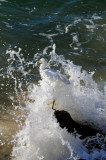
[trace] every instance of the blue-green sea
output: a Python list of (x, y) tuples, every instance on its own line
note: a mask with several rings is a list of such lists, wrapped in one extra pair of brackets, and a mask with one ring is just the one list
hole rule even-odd
[[(44, 120), (38, 118), (38, 124), (34, 117), (48, 117), (50, 113), (46, 113), (47, 111), (37, 108), (41, 104), (45, 106), (46, 103), (51, 103), (52, 99), (57, 99), (57, 104), (64, 104), (65, 107), (60, 109), (72, 112), (72, 116), (79, 122), (83, 123), (85, 122), (96, 127), (99, 126), (98, 128), (104, 132), (106, 131), (106, 54), (106, 0), (13, 0), (0, 0), (0, 128), (0, 148), (1, 160), (7, 160), (7, 158), (12, 159), (19, 160), (22, 155), (21, 150), (23, 153), (23, 160), (41, 160), (39, 159), (50, 160), (54, 159), (57, 160), (76, 160), (79, 158), (84, 158), (87, 160), (105, 160), (106, 156), (106, 148), (104, 147), (105, 141), (100, 142), (102, 147), (98, 149), (93, 148), (92, 152), (85, 149), (81, 148), (82, 143), (79, 146), (79, 140), (75, 143), (81, 149), (81, 153), (73, 143), (69, 148), (70, 140), (74, 141), (72, 136), (70, 139), (67, 133), (60, 132), (54, 127), (57, 132), (54, 132), (44, 118)], [(48, 63), (48, 68), (57, 70), (67, 77), (70, 82), (70, 87), (59, 86), (50, 85), (55, 82), (50, 81), (49, 87), (46, 86), (49, 80), (45, 83), (40, 73), (40, 67), (39, 60), (42, 58), (46, 59)], [(10, 134), (6, 133), (11, 130), (9, 128), (3, 136), (3, 128), (2, 123), (9, 121), (9, 125), (11, 121), (19, 121), (26, 114), (25, 120), (26, 118), (25, 126), (27, 131), (22, 130), (23, 132), (17, 132), (18, 136), (16, 138), (14, 133), (12, 132), (15, 138), (10, 138)], [(48, 126), (50, 132), (54, 133), (55, 137), (49, 136), (44, 136), (49, 134), (45, 132), (43, 136), (47, 139), (42, 141), (42, 137), (38, 136), (42, 131), (41, 129)], [(22, 140), (21, 139), (29, 129), (28, 136), (27, 134), (28, 145), (26, 141), (21, 144)], [(32, 130), (28, 128), (29, 124), (28, 122), (35, 125)], [(62, 141), (55, 145), (55, 141), (58, 142), (59, 138)], [(52, 152), (57, 145), (57, 152)], [(9, 137), (8, 144), (5, 136)], [(67, 107), (68, 103), (72, 107), (71, 111), (69, 106)], [(17, 117), (17, 113), (20, 114), (21, 118)], [(23, 148), (27, 148), (28, 149), (27, 153)], [(33, 111), (34, 105), (37, 109)], [(44, 151), (45, 145), (48, 149)], [(38, 127), (40, 122), (43, 122), (40, 124), (41, 128)], [(41, 124), (45, 122), (45, 127)], [(68, 149), (63, 148), (68, 145)], [(25, 114), (27, 109), (29, 113)], [(53, 121), (51, 125), (55, 126)], [(3, 124), (4, 128), (8, 127)], [(70, 99), (66, 99), (69, 95)], [(25, 109), (25, 113), (21, 112)], [(63, 139), (67, 140), (63, 143)], [(59, 99), (59, 94), (62, 97)], [(30, 95), (27, 99), (26, 96)], [(36, 138), (33, 140), (34, 135)], [(61, 145), (64, 146), (62, 149)]]

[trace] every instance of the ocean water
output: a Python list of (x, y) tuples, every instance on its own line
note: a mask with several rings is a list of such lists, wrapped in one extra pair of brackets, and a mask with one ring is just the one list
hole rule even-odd
[[(65, 0), (56, 0), (52, 1), (48, 0), (26, 0), (0, 0), (0, 160), (8, 160), (6, 159), (14, 160), (64, 160), (77, 160), (79, 157), (87, 160), (106, 160), (106, 140), (105, 136), (102, 137), (99, 132), (106, 133), (106, 1), (104, 0)], [(79, 134), (76, 135), (68, 133), (66, 128), (61, 128), (54, 115), (54, 111), (52, 108), (52, 103), (55, 99), (55, 109), (67, 111), (75, 121), (82, 124), (86, 124), (98, 130), (98, 135), (81, 140)], [(38, 61), (43, 57), (47, 62), (47, 68), (56, 70), (57, 71), (66, 77), (69, 83), (67, 84), (58, 79), (46, 76), (42, 76), (41, 71), (41, 65)], [(90, 142), (93, 143), (93, 147), (88, 150)], [(101, 147), (96, 147), (97, 144)]]

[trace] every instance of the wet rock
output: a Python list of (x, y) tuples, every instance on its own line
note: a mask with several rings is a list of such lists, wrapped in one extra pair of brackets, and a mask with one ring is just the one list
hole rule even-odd
[(65, 111), (62, 110), (62, 111), (55, 110), (54, 115), (55, 113), (55, 117), (56, 117), (58, 122), (59, 122), (61, 128), (66, 128), (68, 132), (69, 132), (71, 133), (76, 131), (80, 136), (81, 134), (80, 138), (83, 139), (90, 136), (95, 136), (98, 132), (99, 131), (90, 127), (90, 126), (78, 123), (72, 119), (69, 113)]
[[(74, 137), (75, 136), (78, 134), (80, 135), (80, 139), (83, 139), (83, 145), (90, 151), (88, 152), (92, 152), (92, 150), (96, 148), (97, 149), (99, 149), (106, 150), (106, 139), (104, 134), (99, 132), (98, 130), (94, 129), (87, 125), (81, 124), (73, 120), (68, 112), (62, 110), (62, 111), (55, 110), (54, 114), (57, 119), (57, 120), (59, 123), (61, 128), (66, 128), (69, 133), (73, 133)], [(82, 159), (77, 159), (80, 160), (84, 160)]]

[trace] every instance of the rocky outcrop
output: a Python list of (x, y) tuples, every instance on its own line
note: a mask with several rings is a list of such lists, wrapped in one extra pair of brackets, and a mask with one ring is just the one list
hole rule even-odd
[(62, 110), (62, 111), (55, 110), (54, 115), (55, 113), (55, 117), (56, 117), (58, 122), (59, 122), (61, 128), (65, 128), (64, 127), (66, 128), (68, 132), (72, 133), (73, 132), (77, 132), (80, 136), (81, 139), (83, 139), (90, 136), (95, 136), (98, 132), (98, 130), (94, 129), (87, 125), (81, 124), (73, 120), (68, 112)]
[[(62, 110), (62, 111), (55, 110), (54, 114), (57, 119), (57, 123), (58, 121), (61, 128), (66, 128), (68, 132), (73, 134), (75, 137), (78, 133), (80, 135), (80, 139), (84, 140), (83, 141), (84, 146), (90, 151), (88, 152), (92, 152), (92, 149), (96, 148), (97, 149), (101, 149), (105, 150), (106, 148), (106, 144), (105, 135), (102, 133), (101, 133), (97, 130), (87, 125), (81, 124), (73, 120), (68, 112)], [(82, 160), (84, 159), (80, 159), (78, 160)]]

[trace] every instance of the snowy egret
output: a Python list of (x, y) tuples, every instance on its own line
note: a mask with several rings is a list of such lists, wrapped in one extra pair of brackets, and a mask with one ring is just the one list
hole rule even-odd
[(65, 84), (70, 84), (70, 82), (66, 77), (66, 76), (61, 74), (60, 71), (51, 69), (47, 69), (48, 65), (47, 61), (43, 58), (42, 57), (39, 61), (40, 64), (41, 62), (40, 69), (41, 78), (46, 81), (53, 82), (57, 83), (58, 84), (62, 84), (60, 83)]

